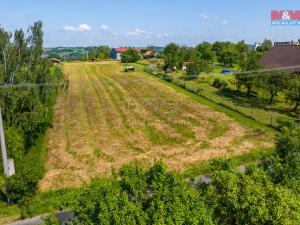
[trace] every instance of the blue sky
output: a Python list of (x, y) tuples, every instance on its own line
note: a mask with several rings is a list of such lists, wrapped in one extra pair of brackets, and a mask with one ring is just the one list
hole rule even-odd
[(250, 43), (268, 38), (278, 41), (300, 39), (300, 26), (271, 26), (270, 15), (272, 9), (284, 9), (300, 10), (300, 0), (294, 0), (197, 0), (84, 0), (50, 0), (46, 1), (38, 0), (1, 0), (0, 26), (11, 31), (17, 28), (26, 28), (36, 20), (42, 20), (44, 25), (45, 41), (45, 47), (64, 46), (86, 46), (106, 44), (113, 47), (124, 46), (144, 46), (151, 44), (162, 46), (172, 41), (181, 44), (192, 46), (203, 41), (228, 40), (232, 41), (245, 40)]

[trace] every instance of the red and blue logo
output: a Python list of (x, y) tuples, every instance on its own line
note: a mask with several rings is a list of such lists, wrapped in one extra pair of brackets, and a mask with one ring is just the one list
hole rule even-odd
[(271, 25), (300, 25), (300, 10), (272, 10), (271, 15)]

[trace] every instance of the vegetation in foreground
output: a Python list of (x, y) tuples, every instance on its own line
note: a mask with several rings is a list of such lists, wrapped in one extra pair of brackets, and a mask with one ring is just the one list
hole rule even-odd
[[(45, 163), (46, 149), (44, 145), (45, 141), (43, 136), (51, 123), (52, 117), (52, 106), (60, 89), (64, 83), (65, 78), (60, 68), (54, 66), (46, 59), (42, 58), (43, 33), (41, 22), (37, 22), (29, 28), (27, 34), (22, 30), (15, 30), (14, 36), (0, 27), (0, 81), (2, 85), (0, 87), (0, 102), (5, 128), (4, 126), (8, 157), (14, 159), (16, 172), (15, 175), (4, 180), (3, 174), (0, 178), (3, 180), (1, 188), (4, 193), (3, 200), (8, 196), (14, 203), (23, 201), (23, 198), (34, 195), (37, 190), (38, 181), (43, 177), (45, 170)], [(6, 191), (6, 182), (10, 188)], [(0, 167), (2, 168), (2, 159)]]
[(175, 172), (169, 172), (161, 162), (157, 162), (154, 166), (147, 170), (137, 164), (132, 164), (122, 167), (119, 173), (110, 179), (102, 180), (97, 179), (74, 194), (63, 200), (63, 207), (74, 211), (77, 216), (76, 220), (88, 224), (267, 224), (300, 224), (300, 203), (299, 199), (300, 177), (300, 169), (299, 165), (300, 155), (300, 127), (289, 126), (283, 128), (283, 132), (278, 138), (275, 152), (272, 157), (263, 159), (258, 164), (248, 166), (244, 172), (239, 171), (233, 160), (215, 160), (212, 164), (213, 172), (210, 183), (201, 183), (198, 179), (187, 181)]

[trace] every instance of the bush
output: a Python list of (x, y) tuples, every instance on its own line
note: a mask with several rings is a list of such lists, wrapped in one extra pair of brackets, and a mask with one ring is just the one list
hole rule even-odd
[(126, 52), (122, 53), (121, 58), (122, 63), (132, 63), (138, 61), (140, 59), (140, 55), (139, 54), (136, 50), (132, 49), (128, 49)]
[(214, 78), (213, 85), (214, 87), (220, 89), (226, 89), (228, 87), (228, 83), (226, 81), (218, 79), (217, 77), (215, 80)]

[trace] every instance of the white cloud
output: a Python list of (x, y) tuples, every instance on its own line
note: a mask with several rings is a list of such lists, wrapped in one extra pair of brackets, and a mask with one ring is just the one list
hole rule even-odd
[(66, 31), (73, 31), (74, 32), (78, 30), (73, 26), (65, 26), (64, 29)]
[(92, 29), (91, 26), (90, 26), (87, 24), (79, 24), (77, 27), (73, 26), (65, 26), (64, 29), (66, 31), (77, 32), (90, 31)]
[(104, 30), (110, 30), (110, 27), (106, 25), (101, 25), (101, 29)]
[(136, 29), (133, 31), (131, 31), (127, 32), (127, 35), (130, 36), (140, 36), (144, 37), (149, 38), (153, 35), (153, 32), (143, 30), (136, 28), (138, 29)]
[(113, 33), (114, 36), (118, 36), (119, 34), (116, 32)]
[(200, 16), (201, 19), (207, 20), (209, 17), (209, 16), (203, 13), (201, 13)]
[(91, 26), (90, 26), (87, 24), (81, 24), (78, 26), (78, 30), (81, 31), (87, 31), (91, 30)]
[(159, 33), (161, 34), (157, 34), (156, 37), (161, 38), (168, 38), (174, 34), (172, 33)]
[(134, 32), (131, 31), (126, 33), (128, 34), (126, 35), (131, 36), (140, 36), (140, 34), (136, 32), (132, 31)]
[(227, 20), (222, 20), (220, 23), (223, 25), (225, 25), (229, 23), (229, 21)]

